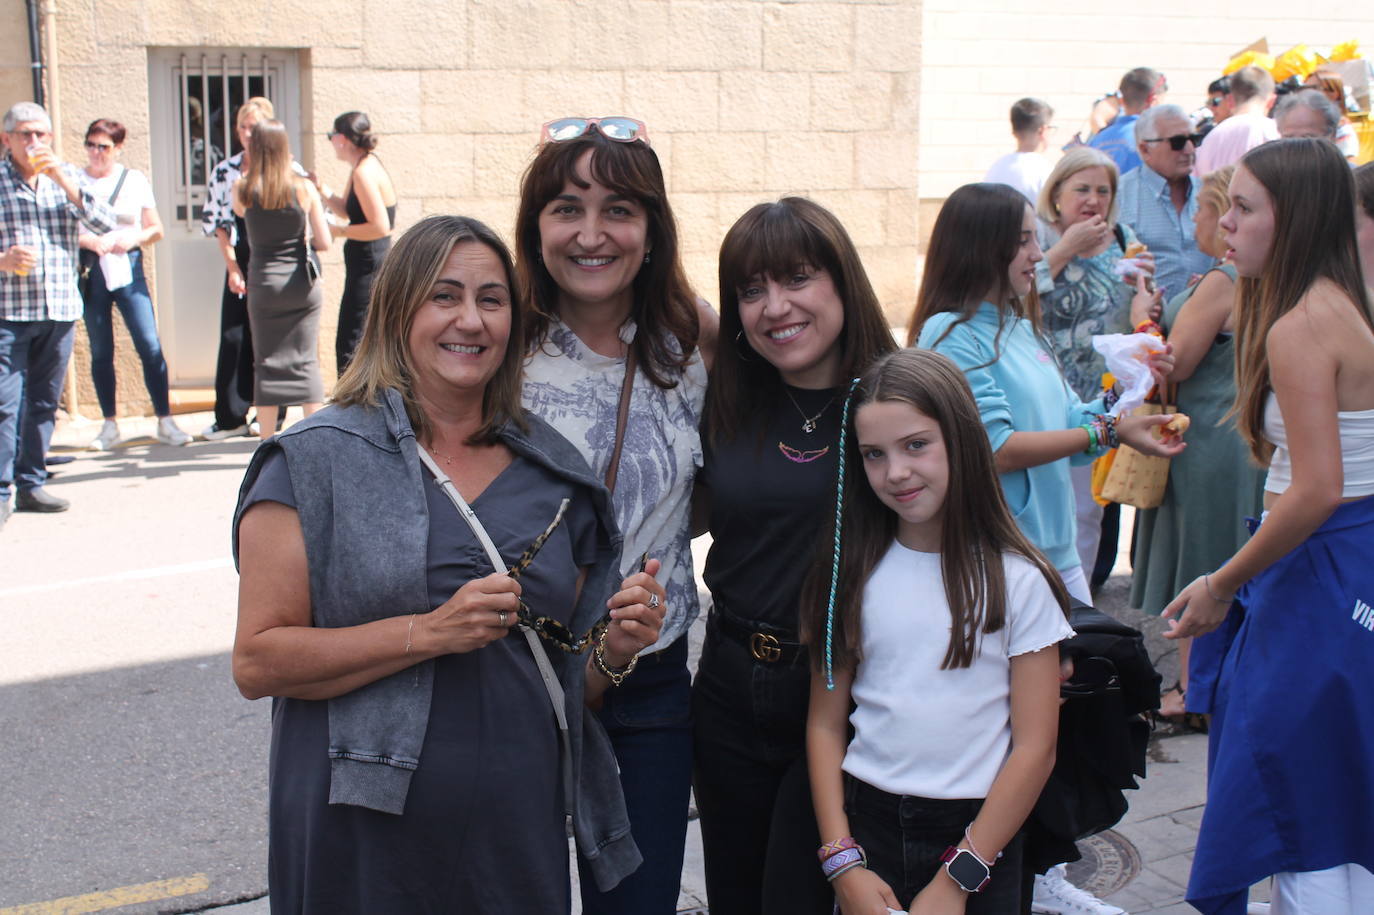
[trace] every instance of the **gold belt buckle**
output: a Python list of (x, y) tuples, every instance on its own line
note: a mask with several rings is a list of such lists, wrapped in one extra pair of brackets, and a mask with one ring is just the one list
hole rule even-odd
[(772, 663), (779, 661), (782, 655), (780, 641), (774, 636), (766, 633), (756, 632), (750, 635), (750, 652), (753, 658), (762, 662)]

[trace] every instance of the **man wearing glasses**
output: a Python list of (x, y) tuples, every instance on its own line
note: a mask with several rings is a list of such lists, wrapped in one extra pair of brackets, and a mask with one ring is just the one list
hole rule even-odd
[(1196, 243), (1194, 222), (1197, 211), (1201, 180), (1192, 174), (1199, 139), (1184, 109), (1176, 105), (1162, 105), (1146, 110), (1135, 124), (1135, 134), (1142, 165), (1121, 177), (1119, 184), (1119, 219), (1130, 227), (1155, 256), (1155, 284), (1163, 293), (1166, 302), (1185, 289), (1190, 275), (1206, 273), (1214, 264), (1213, 259), (1199, 250)]
[(10, 489), (17, 488), (16, 511), (59, 512), (68, 509), (70, 503), (43, 490), (47, 477), (44, 460), (53, 430), (55, 414), (73, 341), (75, 320), (82, 315), (83, 303), (77, 287), (79, 226), (83, 223), (98, 235), (116, 228), (116, 216), (109, 206), (80, 188), (77, 167), (61, 162), (51, 149), (52, 123), (46, 111), (36, 103), (22, 102), (12, 106), (3, 118), (5, 157), (0, 160), (0, 528), (11, 514)]

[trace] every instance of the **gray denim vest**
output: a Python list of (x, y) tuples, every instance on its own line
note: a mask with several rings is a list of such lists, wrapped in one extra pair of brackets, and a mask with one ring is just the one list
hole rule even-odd
[[(376, 407), (330, 406), (268, 441), (254, 454), (241, 488), (233, 525), (233, 550), (237, 564), (243, 501), (273, 448), (285, 451), (307, 553), (313, 624), (322, 627), (344, 627), (427, 609), (426, 554), (429, 520), (416, 441), (399, 394), (389, 389)], [(330, 804), (352, 804), (398, 815), (403, 811), (411, 776), (419, 763), (432, 699), (433, 661), (426, 661), (329, 701)], [(585, 657), (551, 650), (549, 654), (565, 693), (574, 768), (573, 826), (579, 850), (590, 861), (598, 887), (607, 891), (638, 867), (642, 859), (630, 833), (616, 761), (605, 731), (585, 704)], [(604, 613), (605, 601), (619, 586), (617, 565), (622, 544), (606, 488), (591, 473), (577, 449), (540, 418), (527, 414), (528, 433), (509, 422), (500, 431), (501, 440), (515, 453), (586, 489), (601, 524), (596, 563), (589, 571), (570, 625), (575, 632), (588, 631)]]

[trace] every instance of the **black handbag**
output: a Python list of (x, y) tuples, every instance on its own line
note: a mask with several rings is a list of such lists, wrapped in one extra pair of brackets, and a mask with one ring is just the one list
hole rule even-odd
[[(94, 252), (81, 247), (78, 252), (78, 261), (79, 269), (77, 281), (79, 294), (83, 303), (87, 301), (89, 296), (91, 271), (99, 266), (99, 256)], [(108, 201), (112, 207), (115, 203), (130, 171), (125, 166)]]
[(1075, 841), (1102, 831), (1116, 824), (1129, 808), (1124, 791), (1138, 787), (1137, 779), (1146, 775), (1146, 751), (1151, 728), (1146, 713), (1158, 708), (1161, 678), (1150, 660), (1142, 632), (1075, 600), (1069, 614), (1076, 635), (1060, 644), (1061, 655), (1074, 660), (1074, 675), (1062, 687), (1056, 764), (1026, 825), (1026, 862), (1039, 872), (1059, 862), (1079, 859)]

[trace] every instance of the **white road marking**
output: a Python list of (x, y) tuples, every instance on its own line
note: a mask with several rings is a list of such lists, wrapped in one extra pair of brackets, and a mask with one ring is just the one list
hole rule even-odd
[(147, 579), (195, 573), (232, 567), (232, 559), (227, 557), (218, 559), (140, 569), (134, 569), (102, 575), (52, 581), (39, 584), (19, 586), (0, 590), (0, 599), (39, 593), (50, 592), (96, 584)]

